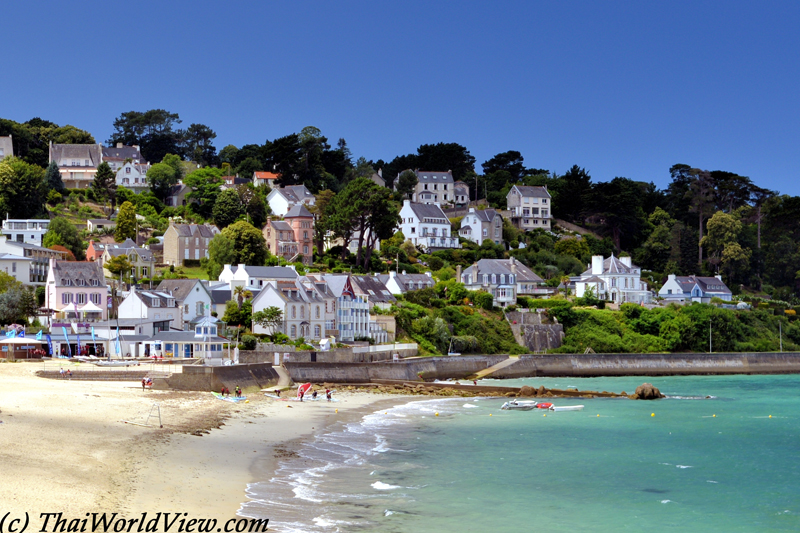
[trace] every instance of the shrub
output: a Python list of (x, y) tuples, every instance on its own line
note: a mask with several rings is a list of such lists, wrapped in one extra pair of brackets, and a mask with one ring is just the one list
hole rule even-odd
[(245, 350), (255, 350), (257, 343), (257, 337), (250, 335), (244, 335), (241, 339), (241, 344)]
[(491, 310), (493, 307), (493, 298), (492, 294), (485, 291), (477, 291), (474, 297), (474, 301), (475, 305), (486, 310)]
[(51, 189), (47, 196), (47, 203), (54, 206), (62, 202), (63, 197), (60, 193), (53, 189)]

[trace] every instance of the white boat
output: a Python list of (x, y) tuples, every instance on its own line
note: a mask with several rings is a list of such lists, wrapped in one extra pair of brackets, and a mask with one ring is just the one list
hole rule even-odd
[(585, 405), (575, 405), (571, 406), (551, 406), (548, 410), (555, 411), (579, 411), (583, 410), (584, 406)]
[(505, 402), (501, 407), (501, 410), (519, 410), (523, 411), (532, 410), (537, 408), (538, 402), (529, 400), (513, 400)]
[(106, 367), (118, 367), (139, 366), (141, 362), (128, 360), (118, 361), (120, 360), (114, 361), (101, 360), (99, 361), (88, 361), (97, 366)]

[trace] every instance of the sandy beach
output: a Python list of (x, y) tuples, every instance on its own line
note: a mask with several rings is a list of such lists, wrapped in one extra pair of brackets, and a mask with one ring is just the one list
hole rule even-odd
[[(63, 512), (65, 516), (83, 518), (85, 513), (115, 511), (129, 516), (145, 512), (181, 512), (195, 518), (231, 518), (247, 498), (245, 490), (255, 473), (270, 472), (282, 455), (291, 454), (294, 441), (305, 438), (329, 424), (369, 412), (371, 405), (380, 400), (396, 402), (403, 398), (362, 392), (337, 392), (338, 403), (277, 401), (251, 390), (248, 404), (220, 401), (207, 392), (143, 391), (139, 383), (42, 379), (33, 374), (42, 368), (41, 363), (0, 363), (0, 461), (4, 490), (1, 507), (13, 516), (27, 513)], [(124, 421), (144, 424), (156, 403), (160, 406), (163, 428), (145, 427)], [(148, 424), (158, 425), (155, 415)]]

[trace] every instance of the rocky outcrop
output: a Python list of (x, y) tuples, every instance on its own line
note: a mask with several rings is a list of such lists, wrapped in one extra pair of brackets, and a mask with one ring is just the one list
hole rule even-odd
[(525, 347), (532, 352), (543, 352), (550, 349), (559, 348), (563, 341), (564, 335), (563, 326), (559, 324), (550, 324), (542, 323), (542, 318), (538, 313), (532, 312), (517, 312), (509, 312), (505, 314), (507, 320), (511, 328), (517, 343)]
[(661, 399), (665, 397), (658, 389), (650, 383), (644, 383), (636, 388), (635, 393), (629, 397), (632, 399), (645, 400)]

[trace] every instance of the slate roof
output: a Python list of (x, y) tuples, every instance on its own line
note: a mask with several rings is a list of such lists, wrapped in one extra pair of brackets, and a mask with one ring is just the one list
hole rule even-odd
[(551, 197), (549, 193), (545, 187), (541, 186), (528, 186), (516, 185), (511, 189), (515, 189), (520, 192), (521, 196), (526, 197), (549, 198)]
[[(63, 159), (79, 159), (82, 163), (86, 160), (89, 160), (89, 167), (96, 167), (103, 161), (102, 156), (102, 145), (98, 144), (50, 144), (50, 161), (56, 161), (60, 164)], [(82, 164), (75, 168), (88, 168)]]
[(313, 194), (303, 185), (297, 185), (293, 186), (286, 186), (276, 190), (290, 202), (298, 203), (303, 201), (304, 199), (313, 198)]
[[(135, 291), (146, 307), (150, 308), (154, 307), (154, 302), (157, 300), (159, 304), (158, 308), (177, 309), (177, 301), (174, 296), (158, 291)], [(173, 306), (168, 306), (168, 300), (173, 300)]]
[[(105, 280), (102, 268), (98, 263), (94, 262), (60, 261), (56, 259), (52, 273), (57, 287), (71, 286), (102, 287), (106, 286)], [(92, 285), (93, 279), (97, 284)], [(69, 286), (65, 283), (69, 279)]]
[(181, 304), (188, 296), (195, 286), (199, 284), (207, 291), (207, 288), (197, 279), (172, 279), (168, 280), (163, 280), (158, 286), (156, 290), (163, 293), (170, 294)]
[[(612, 255), (608, 258), (604, 259), (603, 264), (603, 274), (635, 274), (634, 270), (641, 272), (641, 268), (633, 263), (630, 268), (626, 265), (618, 258)], [(592, 269), (590, 265), (589, 268), (581, 274), (581, 277), (592, 275)]]
[(387, 288), (378, 276), (362, 275), (364, 276), (352, 276), (353, 285), (359, 288), (361, 293), (366, 295), (371, 303), (395, 303), (396, 299)]
[(196, 337), (194, 331), (162, 331), (155, 334), (149, 339), (172, 343), (178, 342), (181, 343), (199, 343), (203, 342), (214, 343), (226, 343), (230, 342), (226, 338), (217, 336), (204, 336)]
[(136, 162), (140, 162), (143, 160), (139, 146), (127, 146), (117, 147), (116, 145), (112, 147), (103, 147), (102, 152), (103, 158), (107, 160), (117, 160), (122, 161), (129, 158)]
[[(403, 292), (406, 292), (410, 290), (417, 290), (420, 284), (424, 285), (424, 287), (432, 287), (434, 284), (433, 278), (425, 274), (415, 274), (397, 273), (394, 277)], [(382, 274), (382, 275), (377, 276), (380, 281), (385, 286), (388, 282), (391, 276), (391, 275)]]
[[(512, 259), (482, 259), (477, 262), (478, 272), (478, 276), (485, 274), (502, 274), (509, 275), (513, 274), (511, 267), (511, 263)], [(525, 265), (515, 259), (514, 261), (516, 272), (516, 282), (532, 282), (539, 283), (543, 281), (542, 278)], [(471, 275), (473, 280), (476, 279), (473, 273), (475, 265), (472, 265), (463, 271), (462, 275)]]
[(456, 181), (454, 184), (454, 191), (455, 189), (457, 195), (468, 195), (469, 191), (469, 187), (465, 182), (461, 181)]
[(290, 208), (284, 218), (288, 218), (303, 217), (313, 218), (313, 216), (303, 203), (299, 204), (296, 204)]
[(203, 224), (174, 224), (174, 225), (180, 237), (194, 237), (213, 238), (219, 231), (215, 225)]
[(492, 222), (495, 218), (495, 217), (499, 216), (496, 210), (492, 209), (488, 209), (484, 210), (476, 210), (473, 212), (468, 213), (468, 215), (475, 215), (481, 221), (488, 222)]
[[(256, 278), (281, 279), (293, 279), (297, 278), (297, 272), (293, 269), (289, 267), (276, 267), (254, 266), (244, 266), (245, 270), (249, 277)], [(238, 266), (231, 266), (231, 271), (235, 274), (238, 270)]]
[(440, 206), (433, 204), (411, 203), (409, 205), (419, 220), (423, 221), (426, 219), (440, 219), (441, 223), (449, 225), (449, 219), (443, 211)]
[[(676, 276), (675, 280), (681, 287), (684, 293), (690, 293), (695, 284), (699, 286), (704, 293), (729, 294), (733, 294), (730, 290), (723, 281), (715, 277), (703, 277), (691, 275), (692, 276)], [(709, 287), (714, 287), (713, 289)]]
[(282, 231), (288, 231), (293, 232), (291, 225), (287, 222), (280, 220), (271, 220), (270, 223), (274, 229)]
[(4, 253), (0, 253), (0, 260), (23, 261), (33, 261), (33, 259), (12, 254)]
[(451, 171), (436, 171), (414, 170), (419, 183), (454, 183), (454, 179)]

